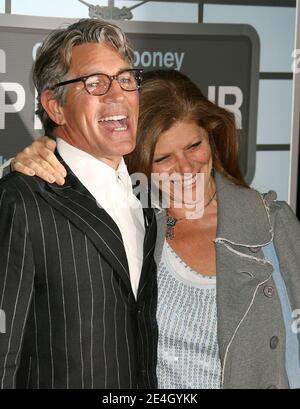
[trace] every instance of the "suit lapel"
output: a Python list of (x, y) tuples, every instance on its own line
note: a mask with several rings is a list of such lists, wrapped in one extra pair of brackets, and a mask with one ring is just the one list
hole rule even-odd
[(102, 255), (112, 267), (121, 277), (130, 292), (132, 291), (130, 281), (129, 270), (125, 251), (120, 231), (117, 225), (104, 209), (99, 206), (94, 198), (73, 173), (57, 153), (58, 158), (67, 170), (66, 184), (62, 187), (55, 184), (44, 183), (44, 188), (39, 192), (48, 203), (67, 218), (91, 240)]
[(156, 274), (155, 270), (154, 272), (150, 271), (151, 265), (153, 262), (153, 257), (156, 240), (157, 230), (155, 215), (153, 209), (149, 208), (144, 208), (143, 211), (144, 215), (145, 227), (145, 234), (143, 250), (144, 257), (138, 291), (138, 297), (140, 297), (144, 289), (147, 282), (151, 277), (151, 273)]

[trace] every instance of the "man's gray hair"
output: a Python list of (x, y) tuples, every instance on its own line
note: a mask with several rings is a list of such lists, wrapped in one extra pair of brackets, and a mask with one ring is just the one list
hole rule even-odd
[[(36, 113), (40, 118), (46, 132), (51, 136), (53, 130), (56, 126), (42, 106), (41, 101), (41, 95), (44, 90), (51, 89), (58, 83), (68, 79), (67, 74), (71, 65), (72, 47), (87, 43), (105, 43), (111, 46), (118, 51), (121, 56), (132, 66), (134, 57), (133, 51), (124, 32), (116, 25), (97, 19), (82, 19), (64, 29), (58, 29), (51, 32), (44, 41), (38, 52), (33, 71), (33, 79), (38, 95), (38, 105)], [(63, 105), (65, 92), (65, 86), (53, 89), (53, 98)]]

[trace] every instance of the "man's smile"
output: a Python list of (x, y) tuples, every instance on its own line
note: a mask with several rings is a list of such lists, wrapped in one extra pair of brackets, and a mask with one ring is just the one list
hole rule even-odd
[(113, 116), (108, 116), (101, 118), (98, 122), (102, 125), (107, 129), (113, 131), (118, 131), (118, 132), (122, 131), (126, 131), (128, 128), (128, 116), (124, 115), (111, 115)]

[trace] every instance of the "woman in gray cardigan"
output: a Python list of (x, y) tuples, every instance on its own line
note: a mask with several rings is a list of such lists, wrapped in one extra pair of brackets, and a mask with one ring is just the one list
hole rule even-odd
[[(126, 159), (130, 173), (142, 172), (150, 178), (152, 174), (181, 175), (181, 188), (195, 199), (201, 180), (205, 189), (200, 208), (197, 201), (187, 202), (183, 194), (182, 206), (176, 206), (176, 181), (171, 181), (169, 206), (165, 210), (157, 206), (158, 233), (156, 251), (158, 270), (158, 298), (157, 317), (159, 333), (157, 376), (160, 388), (300, 388), (299, 339), (300, 325), (300, 229), (298, 221), (286, 203), (277, 201), (274, 191), (263, 195), (248, 187), (241, 174), (238, 163), (238, 137), (232, 114), (210, 102), (186, 76), (175, 71), (157, 71), (146, 74), (140, 93), (140, 115), (136, 151)], [(27, 164), (28, 151), (17, 158)], [(34, 150), (39, 150), (41, 145), (36, 143)], [(55, 158), (51, 157), (51, 164), (55, 167)]]

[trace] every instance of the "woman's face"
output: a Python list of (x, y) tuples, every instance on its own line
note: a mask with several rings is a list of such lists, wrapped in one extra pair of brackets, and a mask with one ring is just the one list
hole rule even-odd
[[(212, 165), (212, 156), (209, 141), (209, 137), (206, 131), (194, 122), (176, 121), (170, 129), (162, 133), (159, 138), (155, 148), (152, 168), (152, 172), (156, 174), (164, 173), (170, 175), (175, 174), (179, 174), (183, 179), (184, 188), (195, 190), (197, 182), (197, 174), (203, 173), (204, 192), (206, 191), (209, 183)], [(193, 192), (193, 197), (195, 196)]]

